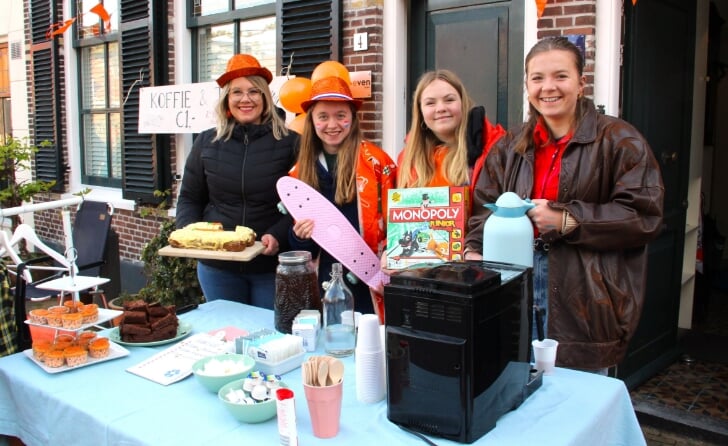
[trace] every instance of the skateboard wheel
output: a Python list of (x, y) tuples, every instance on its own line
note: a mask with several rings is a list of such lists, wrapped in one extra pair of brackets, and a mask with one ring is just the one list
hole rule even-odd
[(358, 282), (359, 284), (359, 279), (353, 274), (351, 272), (347, 272), (346, 277), (347, 281), (353, 285), (356, 285)]

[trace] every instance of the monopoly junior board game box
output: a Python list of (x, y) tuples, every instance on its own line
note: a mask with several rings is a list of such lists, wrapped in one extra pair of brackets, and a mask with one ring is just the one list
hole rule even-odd
[(388, 195), (387, 228), (387, 269), (401, 269), (411, 265), (422, 263), (439, 263), (451, 260), (462, 260), (463, 256), (465, 231), (470, 210), (469, 187), (429, 187), (422, 188), (390, 189)]

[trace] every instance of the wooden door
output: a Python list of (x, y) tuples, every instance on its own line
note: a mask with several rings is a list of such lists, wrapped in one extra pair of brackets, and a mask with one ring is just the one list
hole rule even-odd
[(631, 387), (648, 378), (671, 363), (677, 355), (676, 347), (682, 273), (682, 263), (687, 204), (691, 132), (696, 7), (694, 1), (672, 0), (641, 0), (634, 6), (629, 2), (624, 2), (625, 14), (623, 104), (623, 117), (638, 128), (647, 139), (661, 166), (665, 188), (663, 234), (649, 245), (647, 293), (641, 320), (625, 359), (616, 373)]

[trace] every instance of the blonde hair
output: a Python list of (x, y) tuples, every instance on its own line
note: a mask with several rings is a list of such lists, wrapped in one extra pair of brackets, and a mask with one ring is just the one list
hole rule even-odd
[[(331, 174), (335, 177), (336, 192), (334, 201), (338, 205), (353, 202), (356, 198), (356, 167), (362, 138), (357, 111), (353, 104), (349, 103), (352, 114), (351, 131), (342, 143), (337, 155), (336, 172)], [(319, 155), (323, 150), (322, 142), (316, 134), (313, 123), (313, 109), (317, 106), (314, 104), (306, 115), (303, 132), (300, 142), (298, 158), (298, 178), (315, 189), (320, 190), (316, 167)]]
[[(464, 85), (457, 75), (449, 70), (441, 69), (425, 72), (419, 79), (412, 101), (412, 118), (411, 125), (409, 130), (401, 164), (398, 168), (398, 178), (397, 187), (424, 187), (430, 182), (436, 173), (433, 155), (436, 147), (444, 145), (450, 149), (444, 159), (444, 174), (450, 184), (455, 185), (467, 184), (469, 180), (469, 173), (467, 157), (467, 125), (468, 115), (473, 103), (466, 90)], [(425, 124), (420, 105), (421, 99), (424, 89), (436, 80), (441, 80), (451, 85), (459, 94), (461, 101), (461, 121), (456, 131), (456, 144), (446, 143), (439, 140)]]
[[(261, 91), (263, 100), (263, 111), (261, 117), (261, 124), (271, 123), (274, 139), (279, 140), (288, 135), (289, 131), (285, 124), (284, 119), (279, 116), (267, 81), (261, 76), (254, 75), (246, 77), (253, 85), (253, 86)], [(228, 115), (229, 110), (228, 99), (230, 92), (230, 88), (231, 82), (227, 82), (222, 88), (219, 100), (216, 109), (217, 114), (216, 135), (213, 141), (221, 140), (225, 141), (229, 140), (232, 135), (233, 130), (237, 122), (234, 117)]]

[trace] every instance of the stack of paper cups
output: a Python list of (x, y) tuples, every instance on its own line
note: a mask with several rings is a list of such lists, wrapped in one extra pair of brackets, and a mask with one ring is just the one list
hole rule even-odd
[(384, 398), (386, 386), (385, 377), (385, 355), (380, 333), (378, 316), (371, 314), (364, 314), (360, 319), (355, 352), (356, 378), (356, 387), (357, 399), (363, 403), (372, 403), (380, 401)]

